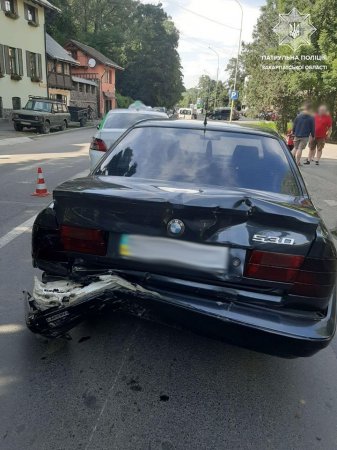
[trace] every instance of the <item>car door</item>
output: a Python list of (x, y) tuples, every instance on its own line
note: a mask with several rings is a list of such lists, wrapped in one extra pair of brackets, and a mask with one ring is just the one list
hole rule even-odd
[(59, 121), (58, 110), (58, 105), (57, 103), (53, 103), (52, 106), (52, 114), (50, 119), (51, 125), (52, 128), (59, 126), (58, 119)]
[(63, 109), (64, 104), (60, 103), (58, 105), (58, 111), (57, 115), (58, 121), (58, 126), (62, 126), (63, 124), (64, 118), (65, 120), (65, 115)]
[(70, 121), (70, 114), (68, 110), (68, 108), (66, 104), (62, 104), (62, 113), (63, 111), (62, 117), (62, 121), (66, 120), (68, 124)]

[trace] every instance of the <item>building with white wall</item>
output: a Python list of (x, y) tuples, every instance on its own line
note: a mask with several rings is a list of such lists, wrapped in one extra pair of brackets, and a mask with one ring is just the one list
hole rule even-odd
[(60, 11), (47, 0), (0, 0), (0, 7), (0, 118), (9, 116), (12, 110), (24, 106), (30, 95), (47, 97), (47, 87), (46, 54), (45, 29), (45, 8)]

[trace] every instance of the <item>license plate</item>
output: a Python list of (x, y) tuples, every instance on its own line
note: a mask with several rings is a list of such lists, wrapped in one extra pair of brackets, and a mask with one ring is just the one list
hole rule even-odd
[(23, 125), (29, 125), (32, 123), (25, 121), (20, 121), (20, 124)]
[(119, 255), (124, 259), (140, 261), (147, 263), (159, 264), (194, 269), (201, 269), (207, 271), (220, 271), (223, 273), (228, 266), (228, 261), (229, 251), (227, 247), (201, 244), (172, 239), (137, 235), (122, 235), (119, 244)]

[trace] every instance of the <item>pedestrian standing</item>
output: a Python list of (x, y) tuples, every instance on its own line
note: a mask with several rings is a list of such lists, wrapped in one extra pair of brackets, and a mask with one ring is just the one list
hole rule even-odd
[(315, 126), (314, 119), (311, 113), (311, 108), (309, 103), (305, 103), (302, 107), (300, 112), (295, 119), (293, 124), (294, 144), (293, 148), (292, 153), (298, 166), (302, 165), (301, 164), (301, 159), (302, 153), (309, 141), (310, 136), (314, 137)]
[[(332, 131), (332, 118), (328, 111), (327, 107), (325, 105), (321, 105), (318, 110), (314, 117), (315, 127), (315, 132), (314, 136), (310, 138), (309, 143), (309, 154), (307, 160), (304, 164), (309, 165), (310, 163), (315, 161), (316, 165), (318, 165), (321, 158), (323, 149), (325, 145), (326, 141), (330, 136)], [(316, 156), (316, 162), (315, 159), (315, 154)]]

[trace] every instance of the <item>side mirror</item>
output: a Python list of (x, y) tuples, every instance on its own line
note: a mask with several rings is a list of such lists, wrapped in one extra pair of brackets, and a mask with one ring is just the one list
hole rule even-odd
[(99, 130), (99, 125), (97, 125), (96, 129)]

